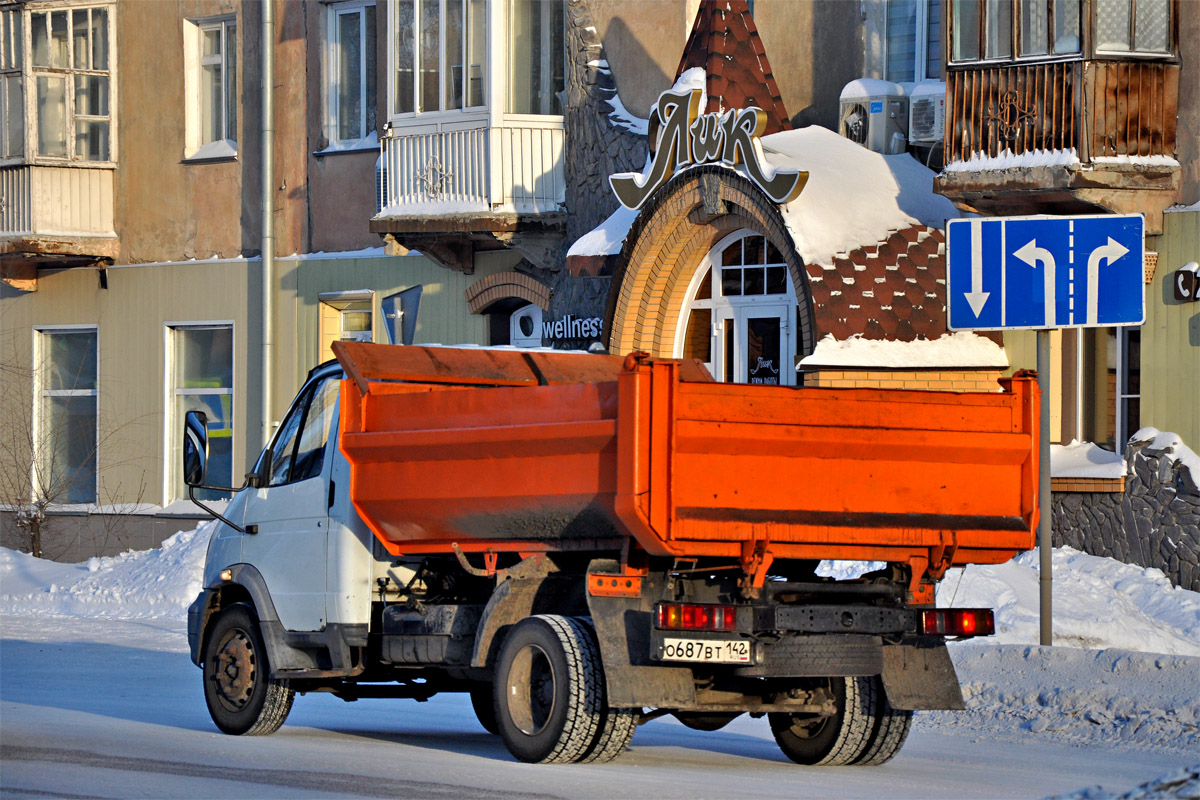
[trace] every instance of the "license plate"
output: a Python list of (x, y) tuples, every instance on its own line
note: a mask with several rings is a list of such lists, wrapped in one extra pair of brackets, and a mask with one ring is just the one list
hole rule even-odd
[(750, 642), (746, 640), (717, 640), (664, 638), (661, 654), (661, 660), (719, 663), (750, 663)]

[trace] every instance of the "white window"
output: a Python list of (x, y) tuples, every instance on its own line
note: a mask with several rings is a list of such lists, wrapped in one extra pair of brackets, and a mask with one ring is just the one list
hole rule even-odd
[(565, 3), (560, 0), (511, 0), (509, 23), (510, 68), (509, 73), (508, 112), (518, 114), (561, 115), (562, 111), (558, 96), (565, 86)]
[(38, 331), (38, 395), (35, 419), (33, 487), (35, 497), (55, 503), (95, 503), (97, 496), (97, 332), (95, 328), (71, 328)]
[(0, 9), (0, 159), (18, 158), (24, 156), (25, 122), (23, 60), (23, 15), (20, 9)]
[[(234, 423), (232, 411), (233, 393), (233, 329), (231, 324), (204, 324), (200, 325), (177, 325), (169, 328), (171, 363), (168, 373), (171, 377), (171, 399), (172, 405), (170, 437), (171, 446), (167, 460), (171, 473), (170, 496), (174, 499), (187, 498), (187, 491), (177, 465), (180, 448), (179, 438), (185, 414), (192, 410), (201, 411), (207, 416), (209, 436), (209, 454), (206, 483), (217, 486), (233, 486), (233, 449)], [(220, 494), (206, 490), (197, 490), (197, 495), (203, 499), (218, 499)]]
[(408, 114), (476, 108), (485, 106), (487, 47), (487, 0), (393, 0), (392, 13), (393, 86), (392, 114)]
[(895, 82), (910, 82), (941, 78), (941, 0), (888, 0), (886, 24), (886, 62), (885, 79)]
[(186, 139), (185, 157), (191, 159), (227, 158), (236, 155), (238, 130), (237, 31), (236, 19), (230, 17), (185, 22), (184, 38), (185, 52), (185, 88), (187, 99), (185, 117)]
[[(39, 6), (33, 9), (9, 8), (0, 11), (0, 103), (3, 109), (3, 127), (0, 131), (0, 158), (13, 159), (29, 155), (40, 163), (109, 163), (116, 160), (113, 141), (114, 75), (112, 52), (112, 10), (110, 6), (51, 8)], [(26, 99), (26, 87), (32, 90), (32, 98)]]
[(794, 385), (796, 380), (794, 365), (797, 306), (795, 292), (786, 262), (777, 247), (758, 233), (742, 231), (725, 238), (705, 257), (690, 284), (676, 335), (675, 356), (684, 359), (699, 358), (717, 381), (771, 385)]
[(332, 147), (350, 147), (363, 142), (376, 131), (376, 11), (374, 1), (353, 0), (331, 5), (328, 14), (328, 33), (326, 105), (327, 109), (326, 137)]
[(1096, 50), (1107, 52), (1167, 53), (1171, 52), (1170, 22), (1171, 0), (1095, 0), (1095, 22)]

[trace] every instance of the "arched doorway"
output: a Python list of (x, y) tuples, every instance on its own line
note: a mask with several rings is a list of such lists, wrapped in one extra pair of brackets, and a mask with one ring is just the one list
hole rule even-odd
[(796, 294), (784, 257), (777, 247), (763, 235), (751, 230), (740, 230), (724, 238), (703, 257), (687, 289), (681, 318), (676, 330), (675, 357), (700, 359), (718, 381), (770, 385), (795, 385), (794, 357), (796, 350)]

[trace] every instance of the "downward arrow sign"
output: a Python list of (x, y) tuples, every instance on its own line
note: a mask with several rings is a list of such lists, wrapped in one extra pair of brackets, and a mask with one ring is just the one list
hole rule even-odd
[(1036, 239), (1033, 239), (1012, 254), (1033, 268), (1037, 269), (1037, 262), (1041, 262), (1045, 266), (1044, 279), (1045, 323), (1046, 327), (1054, 327), (1056, 322), (1055, 275), (1055, 263), (1053, 255), (1049, 250), (1036, 246)]
[(971, 258), (971, 291), (963, 293), (976, 318), (980, 316), (981, 312), (991, 293), (982, 291), (983, 273), (982, 238), (981, 232), (982, 220), (972, 220), (970, 224)]
[(1097, 325), (1098, 307), (1099, 266), (1101, 261), (1105, 261), (1110, 266), (1130, 251), (1109, 236), (1107, 243), (1093, 250), (1088, 260), (1087, 279), (1087, 325)]

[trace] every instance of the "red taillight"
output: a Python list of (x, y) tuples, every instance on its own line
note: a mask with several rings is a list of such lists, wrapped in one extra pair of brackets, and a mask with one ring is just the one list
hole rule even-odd
[(973, 636), (984, 636), (994, 634), (994, 617), (991, 609), (934, 609), (922, 611), (922, 633), (939, 635), (968, 637)]
[(677, 603), (662, 603), (657, 606), (656, 615), (656, 627), (665, 630), (728, 631), (736, 631), (736, 606)]

